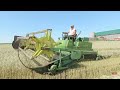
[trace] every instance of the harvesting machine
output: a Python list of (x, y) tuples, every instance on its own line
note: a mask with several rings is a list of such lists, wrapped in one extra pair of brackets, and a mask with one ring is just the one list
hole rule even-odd
[[(80, 35), (76, 35), (76, 37), (72, 37), (68, 36), (68, 34), (64, 32), (62, 32), (62, 38), (59, 38), (57, 42), (56, 43), (52, 37), (51, 38), (52, 29), (46, 29), (48, 30), (44, 30), (27, 34), (25, 37), (21, 36), (14, 36), (14, 40), (12, 44), (13, 48), (18, 51), (18, 52), (23, 54), (27, 57), (28, 61), (34, 63), (34, 64), (30, 66), (30, 67), (26, 65), (26, 67), (31, 68), (29, 69), (35, 70), (41, 73), (45, 73), (48, 72), (53, 73), (57, 71), (63, 70), (69, 68), (69, 64), (70, 66), (72, 62), (81, 60), (82, 59), (94, 59), (98, 58), (97, 52), (93, 51), (92, 47), (92, 43), (84, 40), (79, 37), (78, 36)], [(36, 35), (38, 34), (42, 34), (44, 36), (37, 37)], [(24, 64), (23, 61), (22, 63)]]

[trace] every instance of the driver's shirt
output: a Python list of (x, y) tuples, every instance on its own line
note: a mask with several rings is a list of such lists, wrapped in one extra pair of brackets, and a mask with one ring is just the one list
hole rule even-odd
[(69, 34), (67, 35), (76, 35), (76, 29), (75, 28), (71, 29), (70, 27)]

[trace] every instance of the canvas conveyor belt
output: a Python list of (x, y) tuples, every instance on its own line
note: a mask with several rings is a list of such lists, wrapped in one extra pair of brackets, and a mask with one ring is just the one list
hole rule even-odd
[(55, 61), (50, 62), (47, 57), (46, 57), (42, 55), (38, 56), (37, 58), (31, 59), (30, 57), (33, 53), (35, 51), (33, 51), (29, 49), (25, 51), (23, 49), (19, 48), (20, 52), (22, 52), (27, 58), (28, 59), (30, 60), (28, 61), (33, 61), (34, 63), (35, 64), (31, 63), (33, 64), (32, 67), (33, 68), (38, 68), (39, 66), (39, 68), (47, 66), (50, 64), (54, 63)]

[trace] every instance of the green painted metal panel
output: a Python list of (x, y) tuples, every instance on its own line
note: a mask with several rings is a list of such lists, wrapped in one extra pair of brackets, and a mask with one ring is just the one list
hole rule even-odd
[(80, 49), (86, 49), (84, 50), (88, 49), (91, 49), (92, 47), (92, 43), (91, 42), (83, 41), (85, 42), (80, 42), (76, 41), (75, 44), (75, 46), (79, 48)]
[(81, 51), (79, 50), (77, 51), (72, 51), (71, 54), (71, 58), (72, 60), (76, 59), (80, 59), (82, 55)]
[(116, 34), (120, 34), (120, 29), (115, 29), (117, 30), (113, 30), (100, 32), (95, 33), (96, 36), (100, 36), (111, 35)]
[(88, 37), (84, 37), (83, 40), (84, 41), (89, 41), (89, 38)]
[(73, 42), (72, 40), (59, 40), (58, 42), (62, 43), (61, 44), (56, 46), (56, 48), (72, 48), (74, 43)]

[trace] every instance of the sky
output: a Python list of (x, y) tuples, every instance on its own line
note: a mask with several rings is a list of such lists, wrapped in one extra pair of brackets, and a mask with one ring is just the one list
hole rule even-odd
[(34, 32), (46, 29), (52, 29), (52, 37), (56, 42), (60, 36), (61, 38), (62, 36), (62, 32), (68, 32), (70, 28), (71, 25), (74, 25), (78, 33), (81, 31), (80, 37), (89, 37), (91, 32), (98, 32), (112, 30), (116, 29), (120, 29), (120, 11), (0, 11), (0, 43), (10, 43), (13, 41), (14, 37), (14, 35), (23, 36), (25, 36), (27, 33)]

